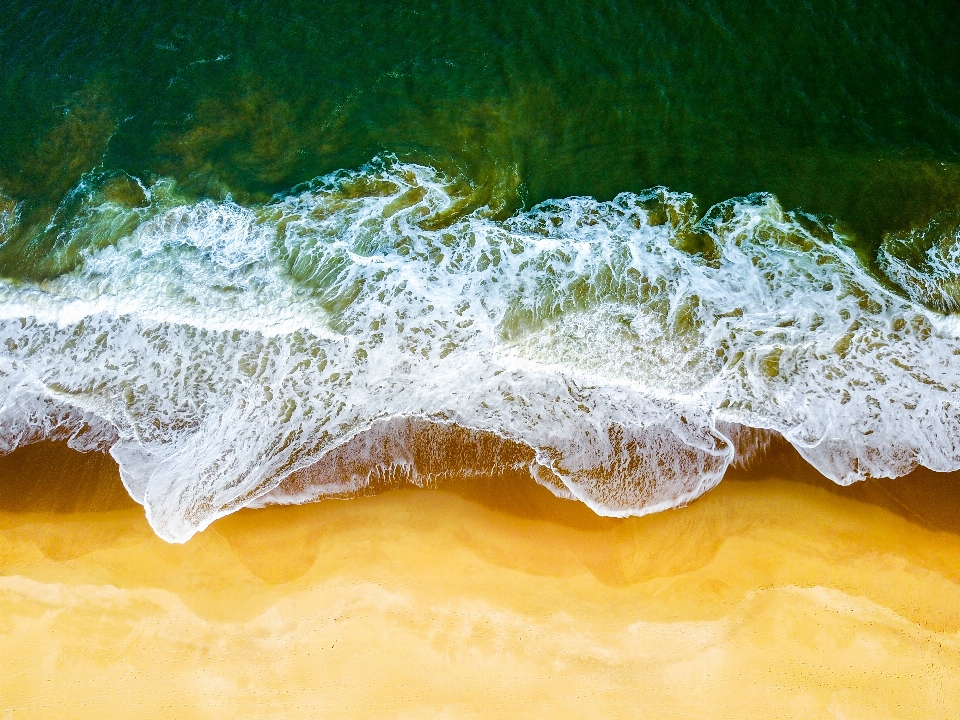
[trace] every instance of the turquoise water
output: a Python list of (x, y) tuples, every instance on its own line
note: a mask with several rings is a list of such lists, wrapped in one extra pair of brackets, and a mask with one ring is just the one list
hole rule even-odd
[(236, 506), (354, 493), (380, 475), (431, 483), (438, 465), (527, 466), (540, 482), (605, 514), (634, 514), (669, 507), (706, 491), (773, 432), (782, 434), (823, 473), (840, 482), (902, 474), (919, 464), (941, 470), (960, 469), (960, 336), (955, 315), (960, 305), (960, 15), (956, 3), (822, 2), (300, 3), (296, 2), (8, 3), (0, 11), (0, 393), (0, 444), (6, 450), (46, 437), (66, 437), (83, 449), (111, 449), (129, 489), (164, 537), (181, 540)]

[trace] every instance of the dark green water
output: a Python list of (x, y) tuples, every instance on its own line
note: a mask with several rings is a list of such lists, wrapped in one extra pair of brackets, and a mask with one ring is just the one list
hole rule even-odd
[(960, 207), (960, 5), (955, 0), (860, 2), (829, 0), (738, 2), (715, 0), (624, 2), (434, 2), (300, 1), (14, 2), (0, 9), (0, 191), (21, 207), (27, 229), (0, 254), (4, 274), (28, 277), (58, 272), (45, 258), (53, 236), (36, 237), (62, 199), (89, 170), (123, 171), (139, 178), (170, 177), (196, 196), (259, 201), (337, 168), (355, 168), (382, 151), (465, 175), (485, 187), (503, 213), (550, 198), (585, 194), (603, 199), (657, 185), (694, 193), (702, 207), (754, 191), (774, 192), (784, 206), (832, 216), (845, 223), (868, 258), (884, 233), (925, 223), (935, 212)]

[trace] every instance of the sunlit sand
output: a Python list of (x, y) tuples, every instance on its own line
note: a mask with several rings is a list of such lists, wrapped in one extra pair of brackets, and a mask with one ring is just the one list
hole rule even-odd
[(928, 474), (841, 490), (803, 477), (792, 460), (774, 461), (730, 480), (686, 508), (629, 520), (601, 519), (576, 503), (557, 499), (524, 477), (503, 477), (433, 490), (393, 489), (366, 498), (238, 512), (182, 545), (168, 545), (153, 534), (139, 508), (124, 497), (109, 463), (46, 447), (4, 462), (0, 546), (0, 717), (23, 718), (294, 718), (609, 718), (955, 718), (960, 693), (960, 505), (951, 477)]

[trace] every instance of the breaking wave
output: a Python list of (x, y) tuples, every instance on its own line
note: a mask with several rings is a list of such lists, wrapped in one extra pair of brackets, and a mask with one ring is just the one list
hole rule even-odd
[[(146, 186), (130, 178), (87, 179), (57, 247), (73, 269), (40, 282), (0, 282), (0, 451), (43, 438), (67, 439), (78, 449), (110, 449), (128, 489), (161, 537), (178, 543), (238, 507), (354, 494), (383, 476), (428, 484), (453, 467), (465, 472), (526, 468), (546, 487), (606, 515), (642, 514), (682, 504), (710, 489), (770, 431), (781, 434), (819, 471), (839, 483), (905, 474), (920, 464), (939, 471), (960, 470), (960, 325), (955, 317), (960, 240), (947, 219), (925, 231), (888, 238), (877, 261), (888, 277), (871, 276), (830, 226), (761, 194), (720, 203), (701, 216), (691, 196), (658, 188), (605, 202), (579, 197), (550, 201), (503, 220), (476, 204), (476, 189), (463, 180), (388, 157), (313, 181), (261, 206), (184, 199), (168, 180)], [(15, 234), (15, 207), (3, 209), (1, 235)]]

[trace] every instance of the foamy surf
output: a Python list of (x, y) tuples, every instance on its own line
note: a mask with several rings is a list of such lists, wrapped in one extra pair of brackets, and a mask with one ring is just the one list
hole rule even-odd
[(469, 183), (387, 157), (355, 171), (336, 172), (255, 208), (214, 201), (186, 202), (167, 181), (144, 187), (137, 203), (118, 201), (105, 182), (91, 180), (71, 205), (74, 219), (60, 246), (77, 257), (74, 270), (41, 283), (5, 282), (0, 290), (0, 368), (4, 451), (41, 438), (69, 438), (74, 447), (110, 449), (125, 483), (161, 537), (178, 543), (238, 507), (357, 493), (378, 476), (430, 482), (434, 455), (476, 468), (528, 466), (539, 482), (606, 515), (644, 514), (687, 502), (713, 487), (764, 431), (781, 433), (816, 468), (838, 483), (902, 475), (919, 465), (943, 471), (960, 469), (960, 326), (945, 311), (957, 249), (943, 232), (924, 257), (937, 265), (936, 295), (916, 279), (926, 267), (888, 242), (880, 259), (890, 282), (872, 277), (832, 228), (805, 214), (786, 211), (768, 194), (730, 200), (700, 215), (691, 196), (659, 188), (602, 202), (582, 197), (547, 202), (503, 220), (475, 204)]

